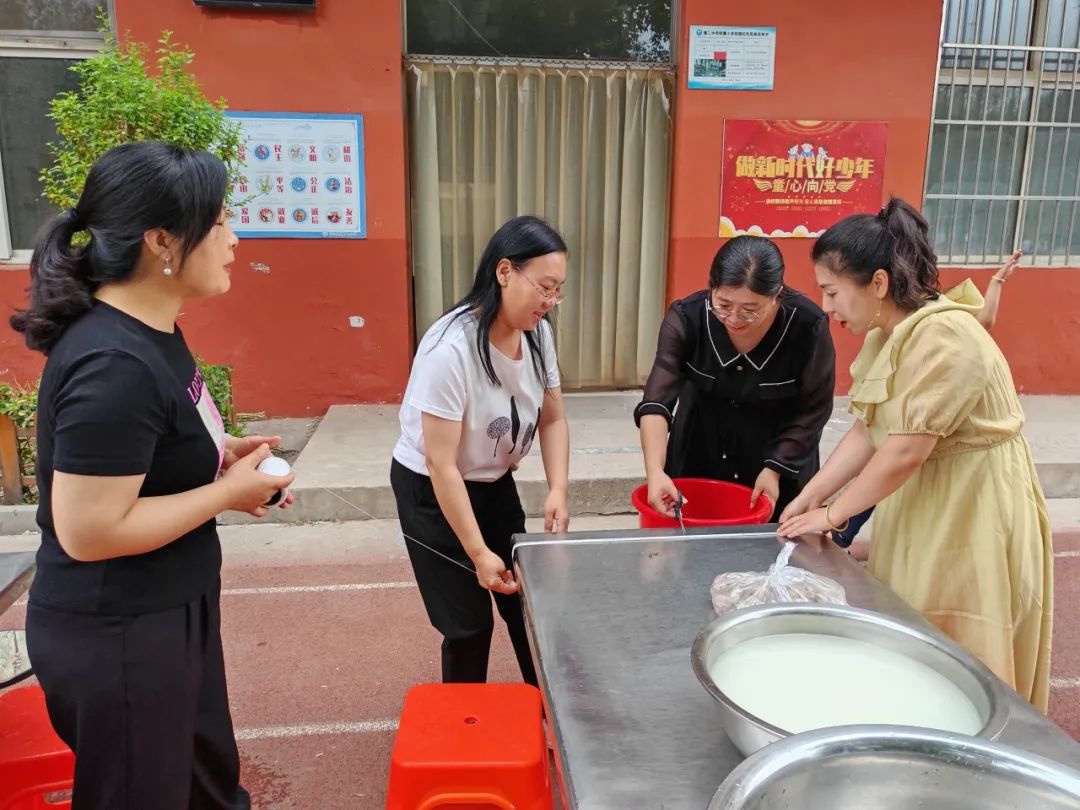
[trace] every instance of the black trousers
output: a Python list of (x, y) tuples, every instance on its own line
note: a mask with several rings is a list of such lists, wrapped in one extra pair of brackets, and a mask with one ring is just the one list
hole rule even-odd
[[(486, 683), (493, 627), (492, 600), (506, 624), (524, 681), (536, 686), (537, 678), (527, 638), (520, 596), (493, 593), (480, 586), (474, 573), (440, 556), (445, 555), (472, 570), (472, 564), (441, 510), (429, 477), (413, 472), (394, 460), (391, 467), (391, 480), (406, 546), (422, 598), (431, 623), (442, 635), (442, 678), (445, 683)], [(525, 531), (525, 516), (512, 475), (508, 473), (497, 481), (489, 483), (466, 482), (466, 488), (483, 537), (488, 547), (511, 568), (511, 535)], [(419, 545), (416, 541), (437, 550), (439, 554)]]
[(50, 719), (58, 735), (73, 749), (76, 759), (72, 810), (248, 810), (251, 798), (239, 784), (239, 759), (229, 708), (220, 632), (219, 587), (191, 603), (165, 611), (133, 616), (107, 616), (61, 612), (30, 603), (26, 621), (28, 653), (45, 695)]

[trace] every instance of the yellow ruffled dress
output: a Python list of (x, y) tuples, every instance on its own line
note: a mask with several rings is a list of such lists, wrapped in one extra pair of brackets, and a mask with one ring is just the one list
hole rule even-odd
[(970, 280), (910, 315), (886, 338), (881, 330), (870, 331), (852, 367), (851, 412), (866, 423), (873, 446), (880, 447), (890, 435), (933, 435), (939, 439), (928, 460), (900, 489), (883, 501), (875, 512), (869, 571), (980, 660), (1045, 714), (1048, 702), (1052, 617), (1053, 557), (1050, 521), (1029, 446), (1021, 431), (1024, 418), (1008, 364), (997, 345), (974, 316), (982, 306), (982, 297)]

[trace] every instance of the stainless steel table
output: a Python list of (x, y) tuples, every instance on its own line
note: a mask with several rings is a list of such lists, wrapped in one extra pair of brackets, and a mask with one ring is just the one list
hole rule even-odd
[[(553, 725), (558, 769), (566, 808), (598, 809), (705, 808), (724, 777), (743, 759), (722, 730), (718, 706), (696, 679), (690, 664), (690, 647), (698, 631), (714, 617), (708, 590), (716, 574), (732, 571), (764, 571), (774, 560), (781, 545), (771, 526), (725, 530), (606, 532), (558, 535), (524, 535), (516, 538), (515, 569), (521, 584), (528, 628), (546, 705)], [(793, 554), (792, 563), (841, 582), (852, 605), (886, 613), (928, 629), (926, 621), (832, 543), (808, 537)], [(1080, 746), (1009, 689), (1008, 722), (998, 740), (1080, 769)], [(792, 688), (798, 688), (798, 672), (791, 672)], [(843, 673), (837, 673), (836, 689), (843, 689)]]
[(9, 607), (29, 588), (35, 572), (35, 554), (31, 552), (2, 552), (0, 556), (0, 613), (4, 612)]

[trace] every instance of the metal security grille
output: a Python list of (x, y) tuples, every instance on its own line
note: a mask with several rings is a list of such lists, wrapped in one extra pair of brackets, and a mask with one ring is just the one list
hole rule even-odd
[(942, 264), (996, 264), (1019, 246), (1035, 265), (1067, 266), (1080, 260), (1080, 57), (1080, 0), (946, 0), (926, 181), (925, 208)]

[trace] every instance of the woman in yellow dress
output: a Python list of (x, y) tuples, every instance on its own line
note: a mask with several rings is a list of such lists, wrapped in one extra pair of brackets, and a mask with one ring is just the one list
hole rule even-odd
[(842, 530), (847, 519), (878, 503), (868, 570), (979, 659), (1044, 713), (1047, 708), (1050, 668), (1053, 563), (1050, 522), (1028, 443), (1021, 433), (1024, 418), (1008, 364), (996, 344), (974, 316), (984, 302), (971, 281), (942, 294), (926, 220), (904, 201), (893, 198), (878, 215), (853, 215), (831, 227), (817, 240), (812, 253), (825, 311), (854, 333), (866, 335), (863, 347), (852, 366), (851, 411), (858, 418), (825, 465), (780, 517), (780, 536)]

